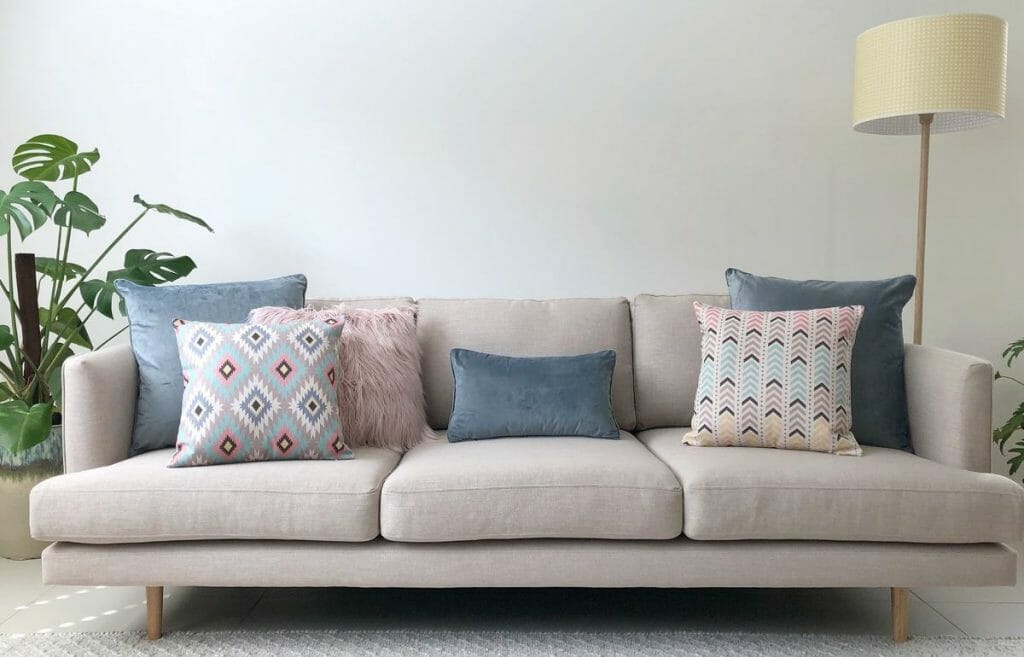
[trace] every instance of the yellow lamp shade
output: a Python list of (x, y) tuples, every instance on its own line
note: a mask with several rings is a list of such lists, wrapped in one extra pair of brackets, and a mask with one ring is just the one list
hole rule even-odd
[(1005, 116), (1007, 25), (1002, 18), (979, 14), (950, 14), (912, 18), (883, 24), (861, 33), (856, 40), (853, 104), (853, 128), (862, 132), (880, 134), (918, 134), (920, 130), (919, 114), (934, 114), (931, 132), (948, 132), (983, 126)]

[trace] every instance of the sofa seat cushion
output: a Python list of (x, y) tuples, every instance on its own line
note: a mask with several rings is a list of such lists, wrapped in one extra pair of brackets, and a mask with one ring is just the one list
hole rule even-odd
[(640, 432), (637, 437), (672, 470), (683, 485), (685, 536), (698, 540), (786, 539), (953, 543), (1016, 542), (1021, 539), (1024, 520), (1024, 488), (1002, 476), (952, 468), (897, 449), (865, 447), (861, 458), (848, 458), (830, 454), (741, 447), (693, 447), (680, 444), (686, 428), (666, 428)]
[(632, 435), (623, 430), (618, 441), (568, 437), (527, 437), (449, 443), (441, 431), (438, 439), (424, 442), (410, 450), (384, 484), (381, 500), (381, 533), (384, 538), (395, 541), (430, 542), (527, 538), (669, 539), (678, 537), (682, 528), (682, 501), (680, 487), (673, 474)]
[(143, 454), (109, 466), (51, 478), (36, 486), (31, 493), (31, 530), (35, 539), (87, 543), (123, 543), (218, 539), (272, 539), (338, 541), (369, 541), (379, 534), (379, 495), (382, 482), (401, 457), (393, 451), (377, 448), (358, 448), (352, 461), (293, 461), (259, 462), (188, 468), (167, 468), (173, 450), (166, 449)]

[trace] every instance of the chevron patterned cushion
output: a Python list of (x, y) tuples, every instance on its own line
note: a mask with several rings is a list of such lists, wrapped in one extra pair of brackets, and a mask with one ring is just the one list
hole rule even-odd
[(853, 344), (863, 312), (862, 305), (806, 310), (770, 312), (731, 310), (694, 302), (702, 337), (702, 359), (691, 429), (683, 438), (683, 444), (703, 446), (747, 446), (819, 451), (847, 455), (861, 455), (861, 449), (852, 432), (850, 371)]
[(185, 387), (176, 449), (170, 466), (190, 466), (286, 459), (347, 459), (353, 456), (343, 439), (335, 385), (339, 373), (338, 346), (344, 322), (329, 320), (273, 324), (267, 323), (223, 324), (178, 320), (174, 322)]

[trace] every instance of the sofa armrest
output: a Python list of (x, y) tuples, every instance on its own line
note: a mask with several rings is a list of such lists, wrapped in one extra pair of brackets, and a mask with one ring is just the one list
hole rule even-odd
[(64, 362), (62, 373), (62, 387), (63, 393), (62, 416), (65, 472), (71, 473), (112, 464), (127, 458), (130, 447), (138, 382), (137, 366), (131, 346), (119, 345), (73, 357)]
[(911, 440), (915, 451), (918, 455), (940, 463), (972, 471), (989, 472), (991, 468), (993, 367), (989, 362), (972, 356), (933, 347), (907, 344), (906, 348), (905, 371)]

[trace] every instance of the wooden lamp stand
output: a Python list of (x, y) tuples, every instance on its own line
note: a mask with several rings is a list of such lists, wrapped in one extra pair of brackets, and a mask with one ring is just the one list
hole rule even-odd
[(924, 277), (926, 236), (928, 179), (930, 137), (931, 126), (935, 114), (928, 113), (919, 115), (919, 121), (921, 129), (920, 161), (916, 261), (915, 275), (916, 279), (914, 313), (913, 344), (921, 344), (922, 332)]

